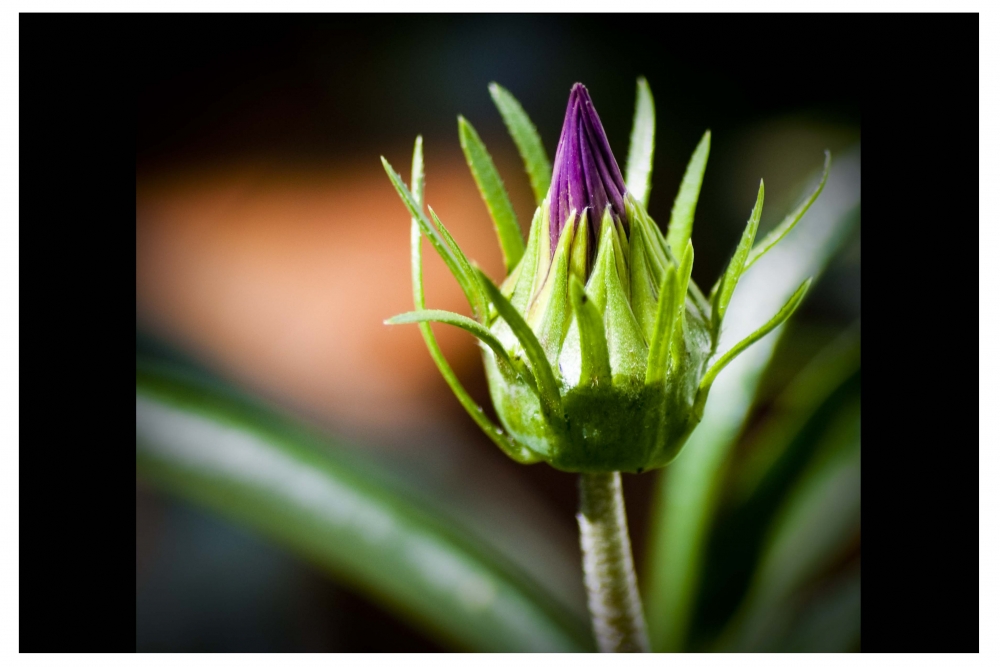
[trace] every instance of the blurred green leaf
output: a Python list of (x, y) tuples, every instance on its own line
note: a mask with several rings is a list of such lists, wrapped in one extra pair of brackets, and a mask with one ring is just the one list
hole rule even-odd
[(766, 420), (755, 428), (752, 437), (742, 439), (740, 450), (750, 450), (744, 459), (733, 465), (727, 475), (725, 500), (711, 529), (704, 559), (704, 573), (699, 590), (692, 639), (695, 647), (711, 641), (723, 628), (745, 598), (775, 515), (801, 477), (804, 469), (842, 418), (845, 409), (852, 409), (860, 393), (860, 335), (858, 327), (853, 329), (823, 349), (768, 407)]
[[(717, 506), (720, 489), (721, 472), (750, 407), (758, 381), (770, 357), (781, 326), (738, 357), (716, 379), (701, 422), (676, 460), (660, 474), (651, 520), (646, 567), (642, 580), (645, 606), (654, 651), (679, 651), (687, 646), (693, 606), (702, 575), (701, 566), (707, 534)], [(819, 275), (839, 246), (860, 219), (860, 148), (841, 155), (831, 169), (825, 193), (801, 224), (789, 232), (788, 238), (769, 253), (767, 261), (759, 262), (746, 271), (730, 305), (720, 348), (726, 350), (775, 313), (808, 275)]]
[(584, 621), (545, 593), (545, 588), (532, 582), (526, 574), (489, 547), (434, 511), (434, 504), (407, 489), (393, 487), (386, 477), (307, 429), (196, 378), (137, 361), (136, 394), (136, 473), (160, 488), (213, 509), (279, 541), (405, 615), (446, 642), (465, 649), (481, 651), (579, 651), (593, 648), (589, 630)]
[(541, 205), (549, 189), (552, 169), (539, 135), (534, 125), (521, 105), (511, 93), (495, 82), (489, 85), (489, 91), (516, 145), (525, 165), (537, 205)]
[(648, 206), (649, 193), (655, 141), (655, 111), (653, 99), (648, 83), (644, 77), (639, 77), (637, 81), (635, 110), (628, 154), (625, 179), (628, 190), (644, 207)]
[(491, 157), (475, 129), (463, 116), (458, 117), (460, 143), (468, 165), (493, 221), (504, 259), (507, 273), (511, 272), (521, 259), (525, 249), (524, 239), (507, 192)]
[(743, 605), (724, 634), (718, 648), (737, 651), (770, 650), (795, 619), (795, 596), (843, 557), (860, 532), (860, 396), (854, 400), (842, 410), (837, 420), (824, 434), (812, 461), (797, 482), (773, 520), (760, 562)]

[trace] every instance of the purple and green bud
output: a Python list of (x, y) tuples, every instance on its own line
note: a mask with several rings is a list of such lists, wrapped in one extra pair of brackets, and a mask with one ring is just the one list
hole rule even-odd
[[(468, 121), (459, 120), (467, 159), (509, 257), (519, 254), (500, 287), (471, 265), (436, 216), (425, 216), (422, 204), (385, 161), (385, 168), (421, 233), (428, 238), (463, 287), (478, 321), (451, 313), (422, 309), (388, 320), (392, 323), (439, 321), (458, 326), (480, 338), (492, 400), (504, 429), (490, 423), (461, 386), (434, 346), (431, 353), (470, 415), (507, 454), (521, 462), (545, 461), (558, 469), (576, 472), (643, 471), (669, 464), (700, 421), (713, 379), (738, 353), (789, 317), (804, 295), (804, 284), (778, 315), (714, 362), (722, 321), (740, 275), (794, 226), (825, 184), (776, 231), (753, 248), (763, 200), (763, 183), (746, 230), (730, 265), (706, 298), (691, 279), (693, 260), (690, 230), (709, 147), (708, 132), (694, 153), (673, 208), (670, 234), (663, 233), (625, 183), (646, 184), (652, 159), (653, 126), (633, 134), (628, 179), (623, 178), (587, 89), (577, 82), (572, 88), (547, 192), (533, 216), (528, 241), (524, 244), (495, 166)], [(536, 130), (512, 95), (495, 84), (490, 89), (521, 152), (537, 196), (541, 197), (547, 161)], [(422, 284), (418, 250), (414, 250), (414, 277)], [(636, 120), (652, 118), (651, 104)], [(635, 136), (647, 137), (637, 148)]]

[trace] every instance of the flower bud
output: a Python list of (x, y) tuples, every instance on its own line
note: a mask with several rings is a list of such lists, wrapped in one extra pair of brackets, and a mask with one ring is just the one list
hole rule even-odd
[[(708, 153), (708, 132), (692, 156), (671, 219), (671, 234), (665, 236), (627, 187), (586, 87), (578, 83), (572, 88), (546, 197), (535, 212), (526, 247), (516, 232), (511, 243), (511, 223), (494, 219), (502, 241), (521, 255), (500, 287), (472, 267), (436, 216), (431, 224), (418, 201), (386, 162), (386, 170), (418, 225), (462, 285), (479, 322), (448, 312), (420, 310), (393, 318), (388, 323), (440, 321), (463, 328), (481, 339), (491, 397), (506, 434), (488, 422), (427, 338), (433, 356), (468, 412), (509, 455), (522, 462), (544, 461), (561, 470), (577, 472), (643, 471), (669, 464), (701, 419), (712, 380), (737, 354), (788, 318), (805, 294), (806, 282), (771, 320), (709, 366), (715, 353), (725, 312), (740, 275), (795, 225), (822, 188), (826, 175), (810, 199), (783, 222), (784, 229), (752, 248), (763, 202), (763, 182), (744, 235), (729, 266), (706, 299), (691, 278), (693, 259), (690, 226)], [(498, 176), (478, 136), (462, 118), (463, 148), (491, 213), (510, 205), (497, 196)], [(512, 96), (501, 90), (498, 103), (536, 184), (540, 160), (528, 161), (529, 154), (545, 156), (535, 133), (535, 145), (528, 143), (534, 128)], [(418, 264), (414, 267), (415, 280), (422, 280)], [(652, 158), (652, 129), (647, 160)], [(512, 210), (502, 219), (514, 220)]]

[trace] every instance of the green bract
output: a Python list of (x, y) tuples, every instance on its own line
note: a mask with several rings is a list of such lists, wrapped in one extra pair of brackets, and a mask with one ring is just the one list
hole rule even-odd
[[(664, 235), (645, 210), (655, 134), (653, 102), (646, 80), (639, 78), (627, 173), (623, 180), (585, 88), (574, 85), (551, 181), (544, 182), (550, 166), (536, 129), (513, 96), (495, 83), (489, 89), (523, 158), (538, 202), (526, 245), (504, 187), (487, 150), (468, 121), (459, 118), (460, 143), (493, 220), (509, 272), (499, 287), (470, 263), (434, 212), (423, 213), (422, 141), (417, 137), (411, 190), (383, 157), (383, 166), (411, 214), (415, 311), (386, 320), (391, 324), (419, 322), (433, 359), (469, 414), (508, 455), (522, 463), (544, 461), (561, 470), (577, 472), (640, 472), (669, 464), (700, 421), (713, 379), (738, 353), (785, 321), (804, 298), (808, 279), (770, 321), (714, 361), (725, 313), (742, 273), (793, 228), (823, 188), (830, 167), (827, 153), (823, 177), (813, 193), (757, 246), (753, 246), (763, 204), (763, 181), (744, 233), (731, 262), (706, 298), (691, 278), (694, 253), (689, 236), (710, 146), (710, 132), (706, 132), (689, 162)], [(466, 393), (443, 356), (428, 325), (432, 320), (461, 327), (480, 339), (491, 396), (503, 429), (492, 422)], [(464, 289), (474, 318), (424, 308), (420, 237), (426, 236)]]

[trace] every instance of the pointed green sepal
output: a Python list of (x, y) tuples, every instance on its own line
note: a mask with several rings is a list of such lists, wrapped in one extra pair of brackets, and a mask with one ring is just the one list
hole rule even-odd
[(580, 335), (581, 371), (581, 382), (589, 382), (592, 387), (611, 386), (611, 372), (607, 340), (601, 314), (586, 293), (583, 285), (573, 274), (570, 278), (570, 296)]
[[(445, 381), (467, 413), (489, 438), (508, 456), (519, 463), (528, 464), (537, 462), (542, 459), (537, 453), (515, 441), (488, 417), (483, 410), (466, 391), (445, 358), (443, 352), (437, 342), (429, 323), (424, 322), (417, 324), (431, 357)], [(425, 303), (422, 268), (421, 223), (417, 217), (411, 217), (411, 272), (413, 283), (414, 304), (417, 309), (424, 309)], [(411, 193), (418, 210), (422, 210), (424, 195), (423, 142), (419, 135), (415, 142), (411, 168)]]
[(676, 312), (677, 294), (677, 281), (676, 276), (677, 270), (674, 265), (669, 265), (664, 273), (659, 290), (659, 300), (657, 306), (655, 324), (650, 344), (645, 377), (645, 384), (649, 385), (664, 381), (668, 370), (670, 342), (673, 338), (674, 316)]
[(521, 105), (511, 93), (494, 81), (489, 86), (489, 92), (503, 119), (505, 124), (517, 147), (525, 166), (535, 198), (536, 204), (540, 205), (545, 198), (549, 188), (552, 168), (539, 135), (535, 127)]
[(428, 206), (428, 210), (444, 241), (454, 256), (460, 268), (467, 277), (470, 284), (474, 286), (473, 295), (476, 301), (472, 305), (474, 315), (480, 319), (485, 321), (487, 300), (472, 270), (471, 264), (450, 233), (432, 208)]
[(752, 250), (746, 260), (746, 268), (748, 268), (773, 247), (792, 230), (817, 198), (824, 188), (828, 178), (831, 164), (831, 156), (830, 151), (826, 150), (822, 176), (817, 186), (807, 198), (780, 223), (765, 236)]
[(462, 266), (468, 263), (467, 259), (463, 262), (455, 255), (454, 251), (423, 212), (421, 204), (417, 202), (413, 194), (383, 156), (382, 159), (383, 166), (393, 185), (409, 211), (413, 219), (417, 221), (421, 230), (441, 257), (452, 274), (458, 282), (473, 310), (477, 309), (478, 291), (474, 276), (465, 273)]
[[(707, 392), (717, 375), (734, 359), (751, 345), (785, 322), (795, 311), (801, 303), (812, 281), (811, 277), (803, 282), (780, 310), (765, 324), (735, 345), (716, 362), (702, 378), (699, 390), (699, 401), (702, 405), (707, 398)], [(706, 396), (702, 397), (703, 392)]]
[(492, 159), (483, 143), (473, 127), (463, 116), (458, 117), (460, 143), (470, 170), (493, 221), (504, 259), (507, 273), (510, 273), (520, 260), (525, 250), (525, 246), (521, 231), (507, 192)]
[(711, 293), (713, 330), (717, 339), (720, 327), (736, 286), (746, 267), (747, 257), (751, 250), (760, 221), (764, 199), (764, 183), (762, 178), (760, 183), (756, 202), (736, 250), (726, 270)]
[(531, 329), (510, 302), (502, 294), (499, 289), (480, 269), (476, 268), (476, 273), (488, 297), (496, 308), (499, 314), (506, 322), (524, 349), (537, 383), (538, 394), (544, 408), (553, 416), (561, 416), (560, 394), (555, 376), (541, 345)]
[(533, 390), (537, 391), (536, 384), (532, 375), (523, 364), (516, 364), (510, 357), (498, 339), (484, 326), (472, 319), (449, 311), (426, 309), (400, 314), (385, 320), (385, 324), (392, 325), (431, 322), (438, 322), (457, 327), (473, 335), (485, 344), (495, 355), (498, 361), (498, 366), (511, 377), (516, 374), (530, 386)]
[(675, 254), (684, 247), (691, 235), (692, 225), (710, 149), (711, 131), (706, 131), (692, 155), (690, 159), (672, 209), (666, 240), (667, 244)]
[(674, 306), (671, 344), (669, 350), (672, 364), (678, 363), (684, 346), (684, 322), (686, 307), (686, 297), (688, 293), (694, 258), (693, 245), (689, 238), (676, 276), (677, 283), (676, 290), (677, 297)]
[(648, 202), (655, 141), (655, 110), (652, 95), (645, 77), (639, 77), (637, 81), (635, 111), (630, 141), (625, 180), (628, 189), (643, 206), (647, 206)]

